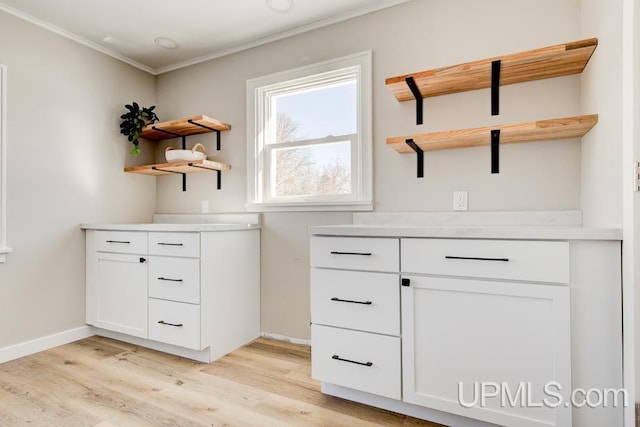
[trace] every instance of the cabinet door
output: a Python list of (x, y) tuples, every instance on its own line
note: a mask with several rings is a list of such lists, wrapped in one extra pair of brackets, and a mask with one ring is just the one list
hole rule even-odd
[(147, 267), (146, 258), (138, 255), (115, 254), (98, 252), (96, 267), (96, 318), (94, 326), (138, 337), (147, 338)]
[(571, 426), (571, 409), (567, 404), (571, 388), (570, 367), (570, 337), (569, 288), (564, 286), (409, 276), (404, 276), (402, 290), (402, 315), (403, 399), (407, 402), (501, 425), (528, 427), (533, 426)]

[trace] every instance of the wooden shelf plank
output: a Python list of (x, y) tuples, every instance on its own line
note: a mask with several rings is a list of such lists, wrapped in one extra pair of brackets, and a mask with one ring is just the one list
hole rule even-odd
[(184, 161), (137, 166), (126, 167), (123, 171), (127, 172), (158, 176), (163, 175), (172, 175), (176, 173), (184, 173), (188, 174), (193, 173), (208, 172), (216, 170), (222, 171), (231, 169), (230, 165), (211, 160), (200, 160), (198, 161)]
[(202, 125), (221, 131), (226, 131), (231, 129), (231, 125), (204, 115), (184, 118), (163, 122), (159, 122), (152, 125), (148, 125), (143, 128), (141, 136), (146, 139), (157, 140), (176, 138), (176, 136), (157, 130), (152, 128), (161, 129), (183, 136), (187, 136), (211, 132), (211, 131), (195, 124), (189, 123), (189, 120)]
[(500, 144), (554, 140), (559, 139), (578, 138), (583, 136), (598, 122), (598, 114), (542, 120), (512, 124), (491, 126), (476, 128), (429, 133), (387, 138), (386, 144), (400, 153), (415, 153), (404, 141), (411, 138), (424, 151), (429, 151), (490, 145), (491, 139), (491, 130), (500, 129)]
[(406, 77), (413, 77), (423, 98), (491, 87), (491, 63), (495, 60), (501, 60), (500, 85), (506, 85), (528, 81), (581, 73), (592, 55), (597, 45), (597, 38), (592, 38), (519, 53), (409, 74), (388, 78), (385, 83), (393, 93), (397, 100), (401, 102), (415, 99), (405, 81)]

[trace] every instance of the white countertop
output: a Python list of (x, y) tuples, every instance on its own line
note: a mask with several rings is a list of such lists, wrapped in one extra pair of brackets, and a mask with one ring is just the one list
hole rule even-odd
[(348, 236), (361, 237), (412, 237), (445, 238), (490, 239), (520, 239), (543, 240), (622, 240), (622, 230), (615, 228), (599, 228), (575, 226), (432, 226), (413, 226), (405, 227), (401, 226), (357, 225), (339, 225), (335, 226), (316, 226), (310, 228), (310, 234), (315, 235)]
[(97, 223), (95, 224), (81, 224), (81, 229), (102, 230), (140, 231), (181, 232), (201, 232), (224, 231), (232, 231), (252, 229), (257, 229), (261, 228), (259, 224), (220, 224), (210, 223), (201, 224), (157, 223), (134, 223), (112, 224), (113, 223), (101, 224)]
[(581, 225), (582, 216), (580, 211), (516, 211), (512, 212), (436, 212), (414, 213), (354, 213), (354, 223), (346, 225), (315, 226), (310, 228), (310, 235), (321, 235), (367, 237), (415, 237), (438, 238), (495, 239), (569, 240), (622, 240), (622, 228), (585, 227)]
[(237, 214), (157, 214), (153, 215), (153, 222), (147, 223), (85, 223), (81, 224), (81, 229), (98, 230), (146, 231), (173, 232), (200, 232), (233, 231), (255, 229), (261, 229), (261, 219), (259, 214), (248, 213), (241, 213)]

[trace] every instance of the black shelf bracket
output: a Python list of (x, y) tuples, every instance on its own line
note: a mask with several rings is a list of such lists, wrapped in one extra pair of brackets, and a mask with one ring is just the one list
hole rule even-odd
[(186, 174), (182, 172), (178, 172), (166, 169), (159, 168), (153, 165), (152, 170), (155, 170), (165, 172), (182, 175), (182, 191), (185, 192), (186, 190)]
[(171, 131), (156, 127), (157, 126), (152, 126), (152, 129), (166, 134), (171, 135), (175, 137), (180, 137), (182, 140), (182, 150), (186, 149), (186, 135), (182, 135)]
[(411, 139), (405, 140), (406, 144), (410, 147), (416, 152), (417, 156), (417, 178), (424, 178), (424, 153), (422, 149)]
[[(220, 190), (221, 190), (221, 170), (214, 170), (216, 171), (217, 179), (217, 189)], [(192, 167), (210, 170), (212, 170), (213, 169), (203, 167), (201, 166), (190, 163), (189, 162), (189, 166)]]
[(405, 80), (415, 99), (416, 103), (416, 124), (419, 125), (423, 124), (423, 97), (413, 77), (406, 77)]
[(499, 173), (499, 153), (500, 133), (500, 129), (491, 130), (491, 174), (495, 174)]
[(198, 123), (190, 119), (189, 118), (188, 123), (203, 128), (216, 133), (216, 146), (217, 151), (221, 151), (221, 134), (220, 130)]
[(491, 114), (494, 116), (499, 114), (499, 96), (500, 78), (501, 64), (501, 60), (494, 60), (491, 64)]

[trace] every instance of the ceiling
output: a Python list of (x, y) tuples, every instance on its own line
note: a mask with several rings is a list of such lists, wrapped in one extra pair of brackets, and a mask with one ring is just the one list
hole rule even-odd
[[(236, 52), (405, 2), (410, 0), (151, 0), (0, 0), (0, 9), (128, 63), (153, 74), (159, 74)], [(160, 37), (166, 37), (176, 42), (180, 47), (173, 49), (168, 49), (158, 46), (154, 41)], [(284, 12), (275, 10), (268, 5), (271, 1), (276, 9), (291, 3), (290, 9)]]

